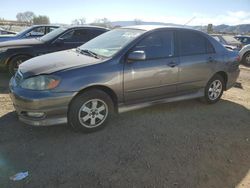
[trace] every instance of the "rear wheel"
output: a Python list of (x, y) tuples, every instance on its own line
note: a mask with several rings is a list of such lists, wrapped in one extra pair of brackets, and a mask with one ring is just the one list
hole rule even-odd
[(74, 99), (73, 100), (69, 108), (68, 115), (68, 123), (74, 130), (78, 131), (89, 132), (93, 132), (98, 130), (104, 127), (106, 123), (113, 113), (114, 111), (114, 105), (112, 99), (104, 92), (100, 90), (94, 89), (87, 91), (79, 95)]
[(210, 79), (205, 88), (205, 95), (204, 99), (206, 103), (211, 104), (213, 104), (219, 101), (223, 93), (225, 86), (225, 82), (222, 76), (218, 74), (217, 74)]
[(18, 69), (19, 65), (30, 58), (31, 57), (29, 57), (25, 55), (18, 55), (20, 56), (13, 57), (10, 61), (8, 65), (8, 70), (10, 75), (14, 75), (15, 73)]
[(247, 66), (250, 66), (250, 52), (248, 52), (244, 54), (242, 59), (242, 63)]

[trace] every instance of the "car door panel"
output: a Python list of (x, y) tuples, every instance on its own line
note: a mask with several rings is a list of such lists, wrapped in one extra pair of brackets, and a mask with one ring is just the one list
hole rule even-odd
[(140, 99), (144, 101), (156, 98), (167, 96), (172, 94), (176, 92), (176, 86), (178, 78), (178, 66), (174, 67), (168, 66), (168, 62), (172, 62), (173, 61), (177, 62), (179, 58), (169, 58), (171, 59), (152, 60), (137, 62), (130, 63), (126, 63), (124, 74), (124, 95), (126, 101), (136, 101)]

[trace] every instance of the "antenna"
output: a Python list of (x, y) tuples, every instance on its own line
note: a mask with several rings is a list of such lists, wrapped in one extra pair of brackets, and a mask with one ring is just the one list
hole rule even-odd
[(193, 16), (189, 21), (188, 19), (188, 23), (187, 21), (183, 26), (187, 25), (188, 24), (196, 18), (196, 16)]

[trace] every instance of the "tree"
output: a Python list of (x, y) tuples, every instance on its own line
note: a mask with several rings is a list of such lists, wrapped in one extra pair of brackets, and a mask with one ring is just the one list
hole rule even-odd
[(48, 16), (40, 15), (39, 16), (35, 16), (33, 19), (33, 24), (37, 24), (35, 25), (42, 24), (50, 24), (50, 20)]
[(79, 18), (81, 19), (77, 19), (73, 20), (71, 24), (74, 25), (82, 25), (86, 24), (86, 19), (84, 18)]
[(89, 25), (100, 26), (101, 27), (112, 28), (112, 25), (110, 21), (106, 18), (101, 18), (103, 19), (97, 19), (92, 23)]
[(30, 11), (25, 11), (27, 12), (19, 13), (16, 15), (17, 21), (24, 22), (32, 23), (33, 19), (35, 16), (35, 14), (34, 13)]
[(134, 19), (135, 25), (141, 25), (142, 24), (142, 20), (138, 19)]

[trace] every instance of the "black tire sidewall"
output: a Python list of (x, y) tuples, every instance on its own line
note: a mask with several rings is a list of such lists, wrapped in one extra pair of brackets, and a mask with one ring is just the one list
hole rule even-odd
[(244, 64), (244, 65), (249, 67), (250, 66), (250, 62), (249, 65), (246, 61), (246, 58), (249, 54), (250, 56), (250, 51), (246, 52), (243, 56), (242, 60), (242, 64)]
[[(217, 74), (211, 78), (208, 82), (205, 88), (205, 97), (204, 97), (206, 102), (209, 104), (213, 104), (219, 101), (222, 95), (223, 95), (223, 91), (225, 90), (225, 82), (223, 78), (223, 77), (218, 74)], [(220, 81), (222, 84), (222, 91), (217, 99), (213, 100), (210, 99), (208, 95), (208, 91), (210, 86), (213, 81), (215, 81), (216, 80), (220, 80)]]
[[(94, 132), (98, 130), (102, 129), (113, 115), (114, 111), (114, 105), (112, 100), (109, 95), (104, 92), (105, 91), (95, 89), (91, 89), (80, 94), (73, 98), (68, 110), (68, 125), (76, 131), (81, 131), (87, 133)], [(108, 108), (108, 114), (106, 118), (102, 124), (97, 127), (93, 128), (88, 128), (83, 126), (80, 122), (78, 118), (78, 114), (80, 109), (84, 103), (92, 99), (98, 99), (102, 100), (107, 104)]]

